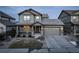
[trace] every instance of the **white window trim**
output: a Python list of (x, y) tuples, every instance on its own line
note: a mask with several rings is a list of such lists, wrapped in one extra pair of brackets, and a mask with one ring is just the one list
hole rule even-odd
[(77, 19), (77, 16), (73, 16), (73, 19)]
[(30, 20), (30, 16), (29, 15), (25, 15), (24, 17), (24, 21)]
[(40, 20), (40, 16), (39, 16), (34, 17), (38, 20), (39, 18)]

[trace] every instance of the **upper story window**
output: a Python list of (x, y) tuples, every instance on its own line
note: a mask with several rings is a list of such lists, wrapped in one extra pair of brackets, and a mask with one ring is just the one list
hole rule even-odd
[(40, 17), (38, 16), (36, 16), (36, 19), (40, 19)]
[(73, 16), (73, 20), (77, 22), (78, 20), (79, 22), (78, 16)]
[(73, 16), (73, 19), (77, 19), (77, 17), (75, 16)]
[(29, 20), (30, 20), (30, 16), (24, 16), (24, 21)]

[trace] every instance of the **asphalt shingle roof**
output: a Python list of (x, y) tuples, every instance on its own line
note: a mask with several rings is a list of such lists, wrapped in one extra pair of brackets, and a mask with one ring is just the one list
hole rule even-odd
[(43, 20), (43, 22), (42, 23), (46, 25), (64, 25), (62, 21), (58, 19), (46, 19), (48, 20)]
[(12, 17), (5, 13), (1, 11), (0, 12), (0, 16), (8, 18), (15, 20), (16, 19)]
[(25, 10), (19, 13), (18, 15), (19, 15), (25, 12), (29, 12), (33, 14), (34, 15), (39, 15), (37, 14), (42, 15), (42, 14), (37, 11), (36, 11), (32, 9), (27, 9), (29, 10)]

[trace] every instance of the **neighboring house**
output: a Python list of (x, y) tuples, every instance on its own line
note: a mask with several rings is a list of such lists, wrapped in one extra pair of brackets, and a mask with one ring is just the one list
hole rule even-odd
[(16, 19), (12, 17), (5, 13), (1, 11), (0, 12), (0, 33), (5, 32), (11, 30), (12, 25), (16, 24), (14, 23), (12, 22)]
[(44, 35), (62, 35), (63, 33), (63, 26), (64, 24), (60, 21), (62, 20), (54, 19), (49, 19), (49, 18), (48, 14), (44, 14), (40, 13), (39, 12), (32, 9), (27, 9), (29, 10), (25, 10), (21, 12), (17, 15), (19, 15), (19, 23), (17, 23), (17, 31), (18, 29), (17, 34), (27, 33), (31, 33), (33, 35), (37, 34)]
[(59, 16), (58, 19), (60, 19), (64, 24), (64, 34), (79, 35), (79, 10), (63, 10)]

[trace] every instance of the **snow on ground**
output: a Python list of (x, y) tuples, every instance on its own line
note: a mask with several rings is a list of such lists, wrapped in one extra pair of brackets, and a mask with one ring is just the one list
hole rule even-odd
[[(38, 50), (34, 50), (30, 52), (33, 53), (49, 53), (47, 52), (54, 53), (65, 53), (63, 52), (68, 53), (73, 53), (71, 52), (75, 53), (79, 53), (79, 48), (76, 48), (75, 45), (72, 45), (76, 43), (74, 42), (67, 41), (69, 40), (65, 37), (67, 36), (59, 36), (55, 35), (57, 36), (52, 35), (48, 35), (46, 36), (45, 37), (44, 45), (43, 49)], [(19, 52), (26, 52), (24, 53), (28, 52), (28, 49), (0, 49), (0, 52), (16, 52), (14, 53)], [(44, 47), (45, 47), (45, 48), (44, 49)]]
[(42, 36), (43, 35), (37, 34), (35, 34), (34, 37), (37, 38)]
[(75, 46), (77, 46), (76, 42), (74, 41), (70, 41), (70, 43), (71, 43)]

